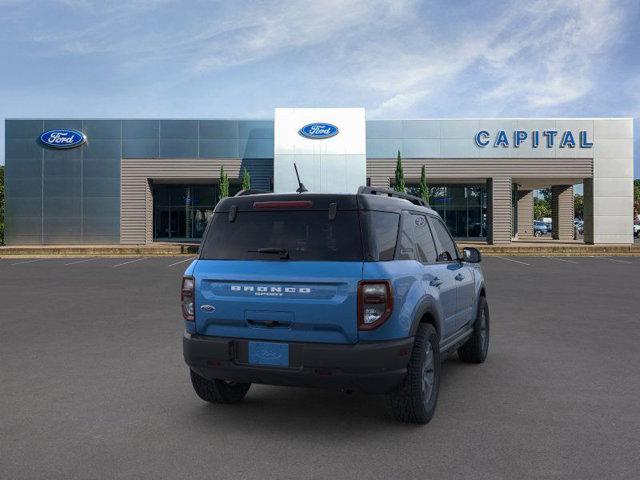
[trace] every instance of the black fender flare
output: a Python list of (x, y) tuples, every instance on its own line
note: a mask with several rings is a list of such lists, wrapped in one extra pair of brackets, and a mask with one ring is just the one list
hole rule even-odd
[(416, 310), (412, 323), (410, 333), (411, 336), (415, 336), (420, 323), (425, 314), (429, 314), (434, 320), (434, 326), (440, 338), (442, 338), (443, 326), (442, 321), (436, 301), (430, 296), (424, 296)]

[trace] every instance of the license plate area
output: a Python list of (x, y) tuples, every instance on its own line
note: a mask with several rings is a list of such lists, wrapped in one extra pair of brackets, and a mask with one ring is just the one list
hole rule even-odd
[(260, 365), (284, 367), (289, 367), (289, 344), (284, 343), (250, 341), (248, 343), (248, 363), (252, 365)]

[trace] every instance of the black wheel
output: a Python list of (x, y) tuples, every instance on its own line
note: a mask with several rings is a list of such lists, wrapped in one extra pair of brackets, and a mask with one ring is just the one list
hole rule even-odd
[(484, 363), (488, 352), (490, 327), (489, 310), (485, 297), (481, 296), (479, 302), (477, 315), (472, 335), (463, 346), (458, 349), (459, 358), (463, 361), (469, 363)]
[(538, 230), (537, 230), (535, 231), (534, 232), (534, 236), (536, 237), (538, 237), (542, 236), (542, 232)]
[(250, 383), (238, 383), (215, 379), (209, 380), (190, 370), (190, 375), (192, 384), (195, 391), (200, 398), (208, 402), (226, 404), (231, 404), (240, 402), (245, 396), (251, 385)]
[(387, 401), (393, 415), (397, 420), (408, 423), (425, 424), (429, 422), (434, 414), (437, 402), (440, 380), (441, 366), (438, 334), (431, 324), (421, 323), (418, 330), (407, 370), (407, 374), (402, 384), (394, 391), (387, 395)]

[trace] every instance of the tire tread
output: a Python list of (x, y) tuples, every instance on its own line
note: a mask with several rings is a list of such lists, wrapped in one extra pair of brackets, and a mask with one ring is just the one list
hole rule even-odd
[[(395, 419), (407, 423), (425, 424), (430, 421), (434, 413), (438, 395), (440, 368), (440, 361), (438, 337), (436, 331), (432, 325), (422, 322), (418, 328), (407, 370), (407, 374), (402, 384), (394, 391), (387, 395), (387, 402)], [(434, 354), (435, 384), (435, 399), (430, 409), (425, 409), (422, 401), (421, 376), (422, 357), (426, 344), (431, 339)]]
[(198, 396), (205, 401), (218, 404), (231, 404), (240, 402), (245, 396), (251, 385), (250, 383), (242, 383), (230, 385), (222, 380), (209, 380), (190, 370), (190, 375), (192, 384), (195, 391)]

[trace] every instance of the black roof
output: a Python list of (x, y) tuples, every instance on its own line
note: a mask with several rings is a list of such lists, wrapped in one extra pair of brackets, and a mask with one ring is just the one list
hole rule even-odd
[[(234, 207), (239, 211), (254, 211), (254, 203), (282, 201), (286, 202), (295, 201), (308, 201), (312, 203), (311, 207), (305, 206), (306, 209), (326, 211), (332, 203), (337, 203), (337, 210), (366, 210), (385, 211), (398, 213), (404, 210), (420, 211), (437, 215), (435, 211), (428, 207), (416, 204), (405, 198), (397, 197), (392, 197), (369, 193), (346, 194), (336, 193), (266, 193), (245, 195), (225, 198), (217, 204), (215, 212), (228, 212)], [(264, 210), (281, 209), (277, 207), (271, 208), (263, 203)], [(299, 207), (292, 206), (291, 211)]]

